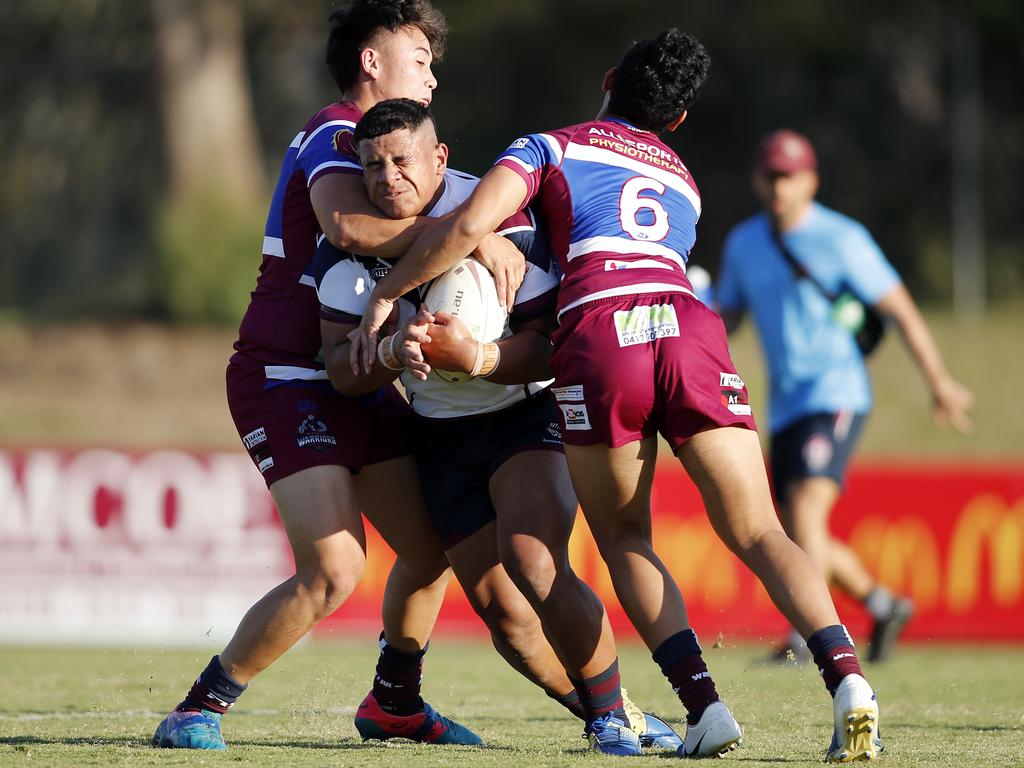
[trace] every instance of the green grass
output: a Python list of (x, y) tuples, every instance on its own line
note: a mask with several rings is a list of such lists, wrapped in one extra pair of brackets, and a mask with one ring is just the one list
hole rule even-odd
[[(306, 645), (292, 652), (257, 679), (224, 724), (230, 750), (221, 754), (149, 749), (148, 740), (157, 722), (179, 699), (211, 655), (209, 651), (41, 649), (0, 648), (4, 695), (0, 699), (0, 766), (400, 766), (406, 768), (433, 766), (558, 766), (612, 763), (616, 760), (588, 752), (577, 722), (515, 674), (482, 642), (441, 637), (432, 645), (425, 672), (424, 694), (441, 711), (474, 728), (487, 741), (485, 748), (429, 747), (407, 743), (360, 743), (351, 721), (354, 708), (368, 688), (376, 653), (373, 638)], [(882, 730), (888, 747), (882, 764), (897, 766), (1024, 766), (1024, 650), (993, 647), (917, 647), (904, 647), (889, 664), (868, 671), (882, 702)], [(764, 648), (726, 645), (706, 652), (720, 690), (746, 729), (746, 745), (727, 759), (743, 766), (817, 766), (830, 737), (830, 703), (814, 669), (763, 666)], [(625, 643), (621, 649), (623, 677), (632, 697), (644, 707), (678, 718), (682, 711), (644, 649)], [(665, 753), (639, 758), (649, 765)]]

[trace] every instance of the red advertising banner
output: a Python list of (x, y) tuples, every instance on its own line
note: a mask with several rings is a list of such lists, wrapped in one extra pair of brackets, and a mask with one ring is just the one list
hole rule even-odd
[[(98, 449), (78, 451), (39, 450), (0, 452), (0, 630), (0, 642), (153, 643), (169, 644), (224, 643), (249, 604), (293, 572), (288, 547), (262, 481), (243, 453), (200, 454), (171, 450), (135, 454)], [(881, 582), (912, 597), (919, 609), (905, 635), (910, 639), (1024, 641), (1024, 466), (886, 464), (857, 466), (832, 521), (834, 531), (849, 542)], [(724, 548), (710, 528), (695, 488), (682, 471), (668, 466), (657, 474), (653, 499), (655, 545), (684, 592), (694, 628), (707, 640), (721, 633), (733, 639), (775, 640), (785, 624), (754, 577)], [(379, 625), (379, 601), (393, 556), (378, 536), (368, 528), (368, 567), (356, 592), (318, 631), (326, 632)], [(581, 516), (572, 540), (571, 562), (604, 600), (616, 629), (630, 631), (594, 543)], [(438, 628), (484, 631), (458, 587), (451, 584)], [(861, 637), (868, 623), (859, 606), (839, 600), (841, 618)]]

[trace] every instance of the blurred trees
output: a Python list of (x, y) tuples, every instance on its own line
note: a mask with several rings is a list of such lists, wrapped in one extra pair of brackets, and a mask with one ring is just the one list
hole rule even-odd
[[(1024, 140), (1024, 6), (1012, 0), (883, 3), (798, 0), (706, 2), (579, 0), (527, 0), (505, 5), (462, 0), (436, 0), (453, 27), (447, 60), (435, 69), (440, 81), (434, 106), (455, 167), (480, 174), (516, 135), (588, 119), (600, 106), (600, 77), (631, 41), (672, 24), (694, 32), (712, 51), (713, 74), (683, 127), (669, 139), (691, 168), (702, 190), (704, 207), (694, 259), (713, 270), (726, 231), (755, 208), (748, 187), (750, 157), (759, 134), (785, 124), (806, 132), (817, 145), (822, 165), (822, 201), (866, 223), (919, 297), (948, 302), (957, 260), (951, 252), (951, 44), (957, 23), (974, 29), (980, 44), (980, 101), (983, 113), (982, 182), (989, 295), (997, 299), (1024, 295), (1024, 218), (1019, 215)], [(0, 87), (5, 98), (0, 126), (0, 310), (30, 319), (141, 317), (236, 322), (255, 280), (266, 205), (282, 151), (309, 116), (336, 96), (321, 60), (329, 4), (318, 0), (215, 0), (150, 0), (35, 0), (0, 4)]]

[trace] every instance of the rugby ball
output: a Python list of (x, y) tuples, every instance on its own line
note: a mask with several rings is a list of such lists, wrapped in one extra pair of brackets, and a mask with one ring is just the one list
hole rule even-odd
[[(503, 336), (507, 328), (508, 318), (506, 310), (500, 305), (493, 276), (478, 260), (466, 257), (432, 281), (423, 300), (428, 310), (433, 313), (443, 311), (459, 318), (475, 340), (485, 343), (497, 340)], [(431, 368), (436, 375), (448, 383), (462, 383), (471, 379), (468, 373)]]

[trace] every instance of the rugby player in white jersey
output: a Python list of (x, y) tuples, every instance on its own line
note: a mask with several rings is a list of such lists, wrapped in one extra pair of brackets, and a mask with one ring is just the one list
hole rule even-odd
[[(596, 120), (516, 140), (453, 215), (424, 233), (391, 272), (378, 282), (351, 345), (353, 366), (367, 368), (376, 346), (376, 332), (400, 295), (449, 268), (498, 224), (531, 202), (549, 237), (563, 275), (552, 363), (573, 484), (624, 608), (688, 712), (688, 729), (680, 756), (720, 755), (740, 741), (740, 728), (717, 694), (676, 584), (651, 545), (650, 503), (659, 431), (699, 489), (712, 525), (730, 549), (759, 577), (772, 599), (807, 642), (833, 699), (833, 740), (825, 755), (832, 762), (873, 759), (881, 749), (875, 694), (863, 676), (852, 640), (840, 622), (824, 581), (808, 556), (786, 536), (775, 514), (745, 386), (732, 365), (721, 320), (695, 298), (684, 273), (702, 203), (686, 165), (656, 134), (679, 127), (710, 69), (710, 60), (699, 40), (671, 28), (635, 44), (603, 79), (604, 103)], [(416, 370), (429, 371), (429, 360)]]
[[(537, 231), (528, 212), (521, 212), (498, 227), (527, 255), (527, 270), (511, 311), (511, 333), (494, 343), (480, 346), (457, 319), (441, 314), (431, 326), (432, 339), (421, 331), (434, 317), (423, 311), (406, 324), (420, 303), (416, 290), (400, 302), (400, 322), (414, 337), (401, 330), (381, 342), (380, 357), (368, 376), (354, 375), (348, 363), (348, 333), (359, 323), (372, 284), (391, 268), (385, 260), (351, 255), (322, 242), (314, 261), (327, 369), (336, 388), (350, 397), (388, 385), (400, 375), (416, 415), (412, 425), (412, 440), (429, 513), (445, 545), (447, 556), (474, 609), (489, 627), (496, 646), (508, 662), (588, 724), (586, 731), (595, 747), (609, 754), (637, 754), (641, 745), (676, 749), (681, 741), (663, 721), (639, 711), (621, 694), (614, 638), (601, 600), (571, 571), (567, 547), (577, 507), (565, 463), (557, 408), (550, 394), (549, 339), (558, 284), (545, 237)], [(447, 169), (447, 148), (438, 141), (432, 115), (427, 107), (410, 100), (383, 101), (365, 114), (355, 133), (369, 199), (390, 217), (401, 218), (422, 212), (432, 217), (443, 216), (469, 195), (478, 179)], [(467, 382), (454, 385), (433, 374), (421, 380), (403, 371), (406, 357), (420, 360), (415, 339), (428, 342), (433, 354), (448, 359), (453, 369), (476, 374)]]

